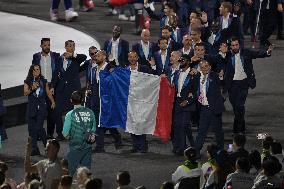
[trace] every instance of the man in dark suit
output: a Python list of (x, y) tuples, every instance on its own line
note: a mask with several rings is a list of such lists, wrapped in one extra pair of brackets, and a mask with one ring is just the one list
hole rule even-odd
[(228, 51), (226, 60), (228, 61), (226, 64), (225, 81), (225, 85), (224, 92), (228, 91), (229, 95), (229, 99), (233, 108), (234, 113), (235, 117), (234, 120), (233, 133), (245, 133), (245, 121), (244, 117), (245, 113), (245, 103), (248, 92), (248, 88), (255, 88), (256, 84), (255, 75), (253, 68), (252, 59), (268, 57), (270, 56), (273, 48), (271, 45), (268, 50), (254, 51), (247, 49), (241, 50), (239, 40), (238, 38), (233, 37), (230, 44), (231, 52)]
[[(65, 41), (65, 47), (66, 51), (63, 55), (59, 57), (59, 60), (56, 68), (58, 75), (55, 82), (56, 84), (55, 92), (56, 96), (55, 95), (56, 102), (55, 115), (56, 131), (58, 136), (57, 137), (58, 140), (64, 140), (62, 133), (63, 126), (62, 119), (62, 112), (72, 109), (72, 105), (70, 101), (71, 94), (75, 91), (81, 90), (81, 87), (79, 74), (80, 68), (80, 64), (86, 60), (86, 55), (82, 54), (74, 54), (75, 48), (75, 42), (71, 40)], [(53, 135), (53, 130), (52, 133)]]
[(159, 51), (155, 52), (153, 57), (151, 61), (150, 62), (151, 66), (153, 70), (153, 74), (158, 75), (165, 74), (167, 71), (170, 64), (170, 53), (168, 49), (167, 50), (168, 44), (168, 40), (165, 38), (160, 38), (158, 41), (158, 45), (160, 49)]
[(238, 9), (234, 7), (234, 13), (233, 11), (233, 7), (231, 3), (229, 2), (222, 2), (222, 3), (219, 9), (220, 15), (220, 17), (215, 21), (214, 25), (218, 28), (218, 32), (214, 36), (213, 45), (215, 49), (214, 50), (218, 52), (221, 42), (227, 41), (230, 40), (232, 36), (236, 36), (240, 39), (240, 43), (243, 48), (244, 44), (244, 39), (241, 22), (240, 23), (240, 18), (235, 14), (235, 10)]
[[(131, 134), (132, 141), (133, 145), (131, 150), (129, 151), (132, 153), (138, 153), (136, 152), (146, 153), (148, 150), (148, 144), (146, 140), (146, 134), (139, 135), (133, 134)], [(131, 51), (128, 55), (128, 60), (130, 64), (129, 63), (129, 68), (131, 72), (136, 72), (151, 73), (151, 69), (147, 66), (143, 65), (140, 65), (138, 62), (138, 56), (136, 52), (135, 51)]]
[(172, 27), (171, 38), (172, 39), (180, 46), (181, 49), (182, 45), (182, 30), (178, 27), (178, 23), (177, 16), (173, 15), (172, 15), (168, 18), (170, 18), (169, 21), (169, 25)]
[(141, 33), (141, 41), (136, 43), (132, 46), (132, 50), (136, 52), (138, 56), (138, 63), (141, 65), (145, 65), (149, 67), (150, 67), (149, 61), (150, 61), (153, 56), (154, 52), (154, 44), (148, 40), (150, 40), (150, 31), (147, 29), (143, 29)]
[(193, 78), (190, 74), (190, 57), (187, 55), (183, 55), (180, 62), (180, 70), (176, 74), (174, 78), (174, 82), (176, 90), (176, 94), (174, 107), (173, 126), (173, 152), (175, 155), (182, 156), (184, 151), (186, 148), (186, 135), (190, 143), (190, 146), (194, 146), (194, 142), (192, 134), (190, 122), (191, 118), (191, 111), (196, 110), (195, 97), (196, 93), (194, 87), (197, 85), (193, 85)]
[[(41, 44), (40, 46), (42, 50), (41, 52), (36, 53), (33, 55), (32, 64), (40, 65), (41, 69), (41, 73), (47, 81), (49, 85), (49, 86), (53, 96), (54, 95), (55, 83), (55, 82), (57, 75), (56, 68), (60, 54), (55, 52), (50, 51), (50, 38), (42, 38), (41, 40)], [(48, 109), (47, 110), (47, 138), (53, 138), (53, 134), (55, 126), (54, 117), (54, 113), (53, 109), (49, 108), (51, 107), (51, 103), (48, 97), (46, 100)]]
[(89, 108), (94, 112), (96, 119), (97, 127), (96, 131), (97, 135), (97, 139), (96, 146), (94, 152), (99, 153), (105, 152), (104, 145), (104, 136), (106, 131), (109, 130), (110, 134), (111, 134), (115, 141), (115, 147), (116, 149), (120, 148), (122, 142), (121, 141), (121, 136), (117, 129), (115, 128), (108, 128), (100, 127), (99, 117), (100, 113), (100, 96), (99, 91), (100, 93), (99, 84), (100, 76), (100, 72), (103, 71), (109, 72), (113, 66), (113, 65), (106, 62), (106, 59), (107, 55), (105, 51), (101, 50), (95, 54), (95, 58), (96, 64), (92, 64), (94, 65), (88, 67), (87, 72), (87, 84), (89, 92), (88, 94), (89, 100)]
[(114, 65), (119, 66), (125, 67), (126, 66), (128, 61), (127, 61), (129, 49), (129, 45), (128, 41), (125, 40), (120, 38), (121, 32), (122, 32), (122, 28), (120, 26), (116, 25), (113, 28), (113, 37), (110, 39), (105, 41), (103, 49), (107, 54), (110, 62), (111, 61), (112, 61)]
[(215, 133), (218, 148), (223, 150), (224, 146), (224, 133), (222, 127), (222, 113), (224, 109), (223, 98), (221, 94), (219, 75), (211, 71), (211, 65), (205, 60), (200, 61), (200, 68), (201, 72), (195, 77), (195, 83), (198, 87), (197, 88), (197, 92), (200, 115), (199, 125), (198, 132), (196, 139), (195, 148), (199, 153), (203, 146), (209, 128), (212, 128)]
[(265, 48), (271, 45), (271, 44), (268, 40), (269, 38), (273, 33), (277, 25), (277, 12), (283, 12), (282, 1), (283, 0), (263, 0), (261, 7), (260, 20), (260, 37), (259, 35), (260, 40), (260, 44), (261, 48)]
[(148, 5), (148, 0), (147, 0), (143, 2), (145, 2), (145, 9), (149, 15), (151, 17), (149, 18), (155, 19), (160, 21), (160, 28), (162, 28), (167, 25), (168, 25), (169, 21), (169, 16), (175, 14), (175, 5), (171, 2), (166, 2), (164, 5), (163, 12), (162, 12), (159, 14), (155, 14), (151, 9), (149, 3)]

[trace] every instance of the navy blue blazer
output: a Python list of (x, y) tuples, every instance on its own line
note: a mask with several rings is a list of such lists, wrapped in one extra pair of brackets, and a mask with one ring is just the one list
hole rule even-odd
[[(128, 63), (129, 44), (129, 42), (125, 40), (120, 38), (118, 45), (118, 62), (120, 66), (125, 67)], [(112, 39), (108, 39), (110, 40), (106, 40), (104, 44), (103, 51), (104, 49), (106, 53), (109, 54), (111, 53), (112, 45)]]
[(154, 45), (151, 41), (149, 44), (149, 52), (148, 57), (145, 57), (145, 55), (142, 48), (141, 42), (138, 42), (136, 43), (132, 46), (132, 50), (136, 52), (139, 58), (138, 61), (139, 64), (142, 65), (150, 66), (150, 65), (148, 61), (149, 59), (150, 61), (153, 56), (154, 52)]
[[(194, 83), (193, 76), (189, 74), (187, 76), (183, 84), (182, 89), (180, 95), (182, 97), (177, 97), (178, 91), (178, 81), (180, 76), (181, 70), (178, 70), (175, 75), (174, 78), (174, 83), (176, 91), (175, 102), (175, 111), (179, 110), (177, 109), (178, 107), (182, 108), (183, 111), (195, 111), (196, 109), (196, 93), (193, 91), (196, 91)], [(186, 100), (188, 101), (188, 105), (184, 107), (180, 107), (180, 105), (179, 104), (184, 101), (185, 100)], [(193, 96), (191, 97), (189, 97), (189, 95), (191, 92)]]
[[(256, 87), (256, 82), (255, 75), (252, 62), (252, 59), (268, 57), (272, 55), (268, 55), (266, 51), (264, 50), (254, 51), (249, 49), (245, 49), (240, 52), (241, 61), (245, 72), (247, 76), (246, 83), (247, 84), (242, 87), (247, 88), (252, 88), (252, 89)], [(226, 70), (224, 79), (225, 81), (225, 91), (230, 90), (233, 79), (235, 72), (235, 56), (233, 53), (229, 52), (228, 52), (226, 60), (229, 62), (226, 62)]]
[[(174, 71), (176, 72), (172, 73), (172, 63), (166, 71), (166, 74), (167, 78), (170, 83), (170, 84), (174, 84), (175, 75), (180, 71), (178, 69)], [(173, 81), (172, 79), (173, 77)]]
[(165, 62), (165, 65), (162, 64), (161, 53), (162, 52), (158, 51), (155, 53), (154, 54), (154, 58), (156, 66), (156, 70), (152, 72), (154, 73), (152, 74), (158, 75), (165, 74), (167, 71), (170, 65), (170, 53), (168, 49), (166, 58)]
[[(206, 82), (206, 95), (209, 105), (210, 110), (215, 114), (220, 114), (223, 112), (224, 108), (224, 100), (222, 95), (221, 94), (221, 83), (219, 77), (217, 73), (211, 71), (209, 74), (209, 75)], [(194, 79), (195, 80), (194, 84), (198, 86), (194, 88), (198, 89), (197, 90), (196, 93), (197, 100), (200, 93), (200, 78), (201, 74), (200, 73), (196, 75)], [(198, 102), (199, 106), (201, 106), (200, 102), (199, 104)]]
[(80, 64), (86, 60), (86, 55), (82, 54), (77, 54), (76, 58), (74, 57), (70, 58), (69, 61), (70, 62), (66, 70), (64, 70), (63, 65), (64, 57), (62, 56), (59, 57), (59, 59), (56, 70), (57, 70), (58, 74), (58, 76), (56, 82), (56, 97), (59, 96), (69, 94), (71, 95), (72, 92), (76, 90), (80, 90), (81, 88), (79, 73), (80, 69)]
[(175, 37), (174, 32), (175, 31), (172, 32), (171, 39), (174, 40), (174, 41), (182, 46), (183, 34), (181, 29), (180, 28), (176, 28), (177, 36), (178, 37)]
[[(52, 76), (51, 84), (51, 88), (54, 88), (55, 86), (55, 79), (57, 76), (56, 69), (56, 65), (58, 61), (60, 54), (55, 52), (52, 52), (50, 51), (51, 62)], [(41, 52), (40, 52), (33, 54), (32, 64), (40, 65), (41, 57)]]

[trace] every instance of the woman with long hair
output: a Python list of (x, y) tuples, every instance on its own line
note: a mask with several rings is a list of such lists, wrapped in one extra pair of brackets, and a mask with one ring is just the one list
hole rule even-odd
[(24, 83), (24, 95), (29, 97), (28, 98), (27, 114), (29, 135), (32, 139), (32, 149), (31, 156), (37, 155), (41, 155), (37, 143), (37, 139), (40, 138), (45, 146), (47, 141), (46, 137), (46, 133), (43, 127), (44, 121), (47, 114), (47, 110), (46, 97), (50, 98), (51, 104), (51, 108), (54, 109), (55, 107), (55, 102), (53, 97), (49, 89), (47, 81), (41, 74), (41, 70), (39, 65), (31, 65), (28, 74)]

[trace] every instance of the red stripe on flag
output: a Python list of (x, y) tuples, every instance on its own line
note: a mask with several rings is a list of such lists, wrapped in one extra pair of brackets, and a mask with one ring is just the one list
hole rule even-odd
[(172, 87), (166, 77), (162, 77), (160, 83), (160, 87), (158, 103), (157, 114), (156, 121), (156, 125), (154, 135), (160, 137), (164, 142), (168, 142), (170, 138), (171, 131), (172, 125), (172, 114), (173, 106), (175, 91), (174, 87)]

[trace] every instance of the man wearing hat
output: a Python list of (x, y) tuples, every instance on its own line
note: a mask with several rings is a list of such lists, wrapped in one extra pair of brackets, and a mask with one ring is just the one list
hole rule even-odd
[(196, 107), (195, 102), (195, 94), (192, 92), (195, 91), (194, 86), (192, 80), (192, 76), (189, 74), (190, 70), (190, 55), (183, 55), (180, 60), (180, 69), (176, 74), (174, 78), (174, 83), (176, 90), (175, 102), (174, 107), (173, 130), (173, 152), (175, 155), (182, 156), (184, 151), (186, 148), (186, 135), (188, 138), (192, 147), (194, 144), (191, 129), (190, 121), (191, 117), (191, 111), (194, 111)]

